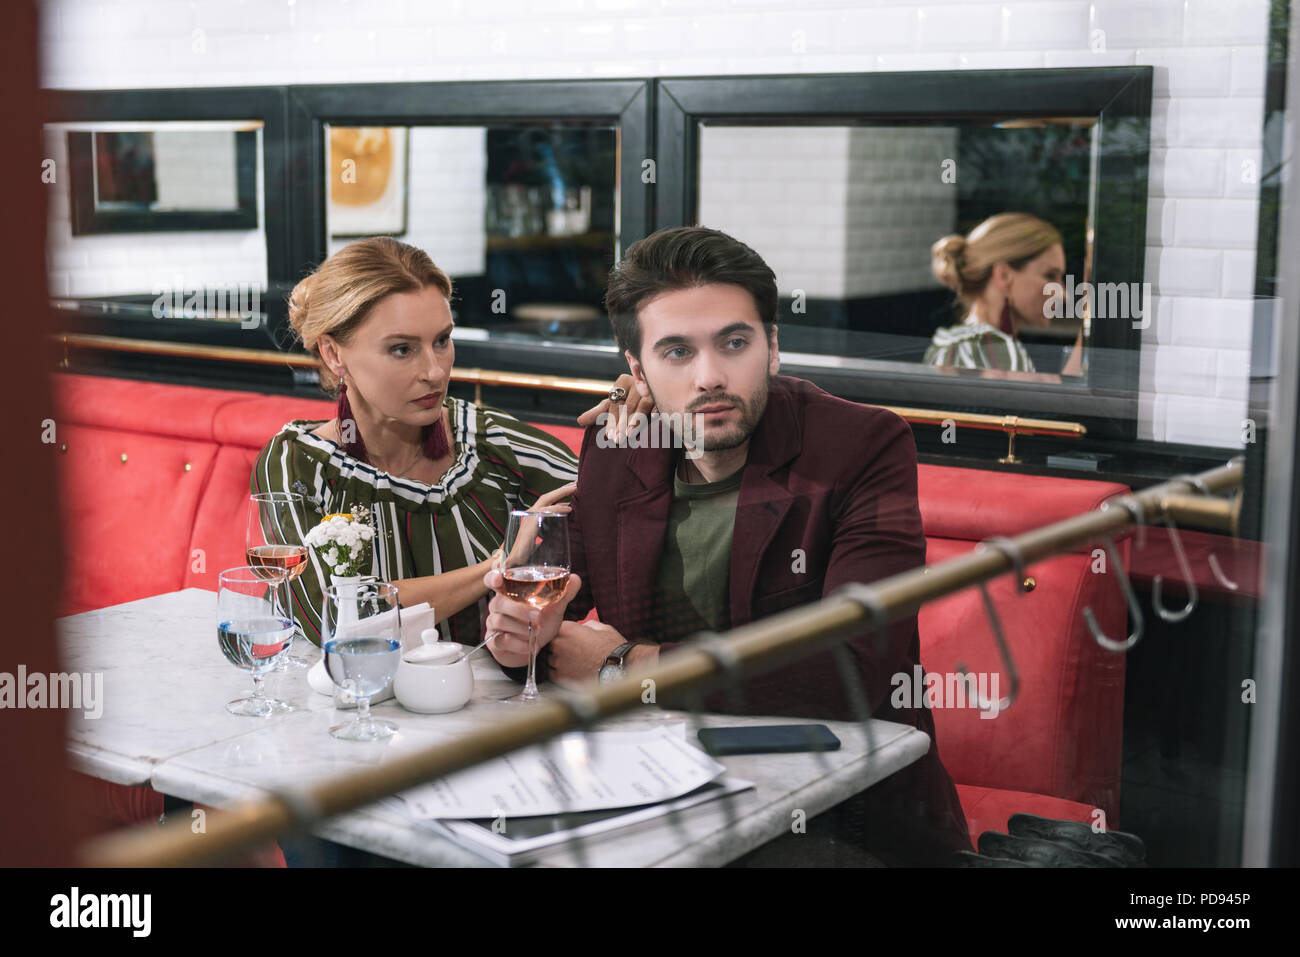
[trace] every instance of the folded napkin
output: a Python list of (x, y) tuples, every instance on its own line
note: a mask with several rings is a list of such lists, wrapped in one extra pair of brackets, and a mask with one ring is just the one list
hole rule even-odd
[[(400, 637), (403, 654), (423, 644), (422, 632), (435, 627), (435, 609), (426, 602), (400, 609)], [(327, 672), (323, 658), (308, 671), (308, 682), (314, 691), (333, 696), (337, 707), (352, 708), (356, 706), (355, 700), (351, 694), (337, 687)], [(398, 610), (393, 610), (360, 622), (339, 625), (334, 637), (348, 637), (362, 633), (379, 622), (387, 622), (394, 615), (399, 614)], [(372, 704), (393, 697), (391, 681), (385, 688), (370, 698)]]

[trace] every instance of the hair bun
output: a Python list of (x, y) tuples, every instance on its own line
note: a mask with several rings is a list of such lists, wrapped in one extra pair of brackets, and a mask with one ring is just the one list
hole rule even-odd
[(957, 292), (961, 292), (965, 254), (967, 242), (966, 238), (958, 234), (953, 234), (936, 241), (932, 247), (932, 272), (938, 281)]
[(290, 294), (288, 302), (288, 318), (295, 331), (302, 339), (302, 329), (308, 315), (311, 283), (312, 276), (308, 276), (297, 283)]

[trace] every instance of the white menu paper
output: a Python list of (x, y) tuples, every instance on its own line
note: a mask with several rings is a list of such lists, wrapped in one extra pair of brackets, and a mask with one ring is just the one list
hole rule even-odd
[(669, 800), (688, 793), (723, 775), (725, 767), (666, 727), (647, 730), (573, 733), (557, 737), (548, 747), (538, 746), (515, 752), (400, 794), (410, 814), (419, 819), (464, 819), (530, 816), (634, 806)]

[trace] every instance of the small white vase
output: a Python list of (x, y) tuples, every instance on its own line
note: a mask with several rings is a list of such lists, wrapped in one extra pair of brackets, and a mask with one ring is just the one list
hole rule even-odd
[(357, 621), (356, 606), (357, 590), (361, 580), (361, 575), (343, 576), (331, 574), (331, 582), (335, 586), (339, 600), (337, 625), (353, 624)]
[[(331, 583), (334, 587), (339, 600), (337, 607), (338, 616), (335, 625), (336, 631), (339, 626), (353, 624), (358, 620), (356, 610), (357, 590), (361, 579), (360, 575), (342, 576), (331, 573)], [(355, 701), (351, 695), (336, 686), (328, 673), (325, 665), (323, 644), (326, 637), (322, 631), (321, 659), (310, 669), (308, 676), (309, 685), (317, 692), (333, 696), (339, 705), (355, 707)], [(322, 608), (322, 627), (324, 622)]]

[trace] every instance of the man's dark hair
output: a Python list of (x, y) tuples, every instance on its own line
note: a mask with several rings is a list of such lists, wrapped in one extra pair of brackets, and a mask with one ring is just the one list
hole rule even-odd
[(640, 305), (664, 292), (712, 284), (728, 284), (741, 287), (750, 293), (769, 340), (776, 322), (778, 292), (774, 274), (758, 254), (747, 245), (718, 230), (695, 226), (661, 230), (631, 244), (620, 262), (611, 270), (605, 301), (619, 348), (639, 358), (641, 335), (637, 312)]

